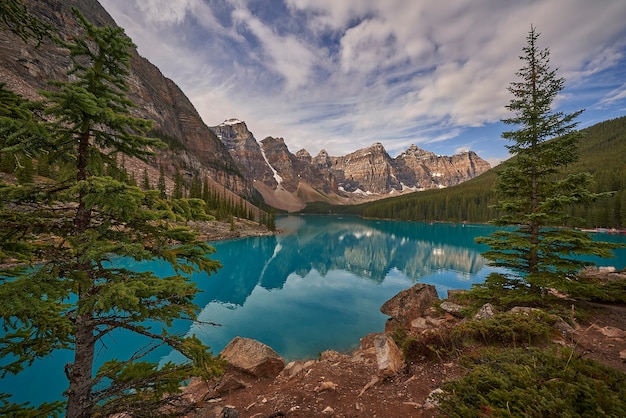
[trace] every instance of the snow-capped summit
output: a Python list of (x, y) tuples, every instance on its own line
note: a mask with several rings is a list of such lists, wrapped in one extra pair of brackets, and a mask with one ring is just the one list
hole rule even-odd
[(224, 122), (219, 125), (221, 126), (229, 126), (243, 123), (242, 121), (236, 118), (231, 118), (224, 121)]

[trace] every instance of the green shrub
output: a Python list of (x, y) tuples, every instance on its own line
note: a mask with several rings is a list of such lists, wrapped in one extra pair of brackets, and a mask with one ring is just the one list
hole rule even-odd
[(490, 348), (462, 358), (462, 364), (470, 370), (463, 378), (444, 384), (442, 394), (438, 397), (440, 410), (446, 417), (476, 417), (493, 416), (516, 417), (556, 417), (601, 416), (622, 417), (626, 416), (626, 375), (617, 370), (608, 368), (593, 361), (583, 359), (575, 355), (568, 348), (553, 348), (549, 350), (531, 349), (514, 349), (502, 350)]
[(570, 296), (576, 299), (595, 302), (616, 303), (626, 303), (626, 280), (617, 280), (604, 283), (598, 282), (595, 283), (590, 281), (575, 288), (570, 292)]
[(491, 319), (475, 320), (470, 320), (459, 324), (452, 330), (453, 338), (460, 339), (470, 340), (481, 343), (502, 345), (535, 344), (547, 341), (552, 333), (552, 325), (557, 321), (557, 317), (538, 311), (532, 311), (529, 313), (503, 313), (495, 314)]
[(406, 363), (422, 361), (441, 361), (458, 353), (462, 343), (460, 336), (453, 335), (450, 328), (442, 326), (441, 327), (430, 329), (420, 334), (409, 334), (405, 329), (397, 328), (391, 336), (403, 352)]

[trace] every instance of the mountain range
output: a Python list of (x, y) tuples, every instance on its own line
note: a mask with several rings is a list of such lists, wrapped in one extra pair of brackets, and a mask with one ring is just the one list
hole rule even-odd
[(453, 186), (477, 176), (490, 168), (489, 164), (471, 151), (451, 156), (439, 156), (413, 145), (393, 159), (381, 144), (377, 143), (344, 156), (330, 156), (324, 149), (314, 157), (304, 148), (294, 154), (290, 152), (283, 138), (268, 137), (258, 142), (244, 122), (237, 119), (229, 119), (218, 125), (210, 128), (225, 145), (242, 173), (253, 180), (255, 189), (260, 192), (266, 202), (275, 207), (287, 210), (301, 209), (306, 202), (322, 200), (337, 203), (355, 203), (387, 197), (393, 194)]
[[(283, 138), (268, 137), (258, 141), (243, 121), (231, 118), (216, 126), (207, 126), (190, 101), (178, 86), (133, 49), (131, 60), (129, 98), (136, 104), (135, 115), (153, 121), (151, 135), (161, 139), (170, 146), (158, 152), (147, 164), (137, 161), (125, 161), (125, 168), (137, 178), (146, 170), (155, 185), (161, 167), (165, 173), (167, 189), (172, 190), (174, 174), (183, 172), (188, 179), (197, 176), (208, 179), (210, 184), (257, 204), (263, 203), (282, 210), (295, 211), (303, 208), (308, 202), (321, 201), (336, 204), (350, 204), (380, 199), (395, 194), (454, 186), (489, 170), (489, 164), (471, 151), (451, 156), (439, 156), (413, 145), (393, 159), (379, 142), (344, 156), (330, 156), (324, 149), (313, 157), (304, 149), (291, 154)], [(0, 30), (0, 76), (10, 89), (28, 98), (39, 98), (38, 91), (48, 88), (48, 80), (66, 80), (70, 62), (68, 53), (50, 41), (25, 43), (8, 30)], [(24, 2), (32, 14), (57, 30), (60, 37), (76, 36), (79, 27), (70, 9), (75, 5), (93, 24), (116, 26), (114, 20), (96, 0), (79, 0), (51, 1), (29, 0)]]

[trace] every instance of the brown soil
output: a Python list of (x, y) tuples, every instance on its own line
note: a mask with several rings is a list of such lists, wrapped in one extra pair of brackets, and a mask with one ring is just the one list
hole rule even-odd
[(588, 309), (591, 308), (592, 315), (590, 319), (581, 322), (575, 333), (574, 342), (577, 350), (583, 358), (593, 359), (601, 363), (626, 373), (626, 359), (620, 359), (620, 353), (626, 351), (626, 306), (622, 305), (590, 304), (584, 304)]
[[(291, 417), (437, 417), (437, 409), (429, 405), (427, 398), (432, 391), (440, 386), (442, 382), (460, 377), (463, 372), (456, 359), (407, 365), (398, 375), (377, 381), (377, 364), (373, 349), (361, 348), (354, 353), (344, 354), (330, 351), (322, 354), (320, 359), (309, 364), (301, 364), (302, 370), (290, 375), (284, 372), (275, 379), (258, 379), (235, 370), (228, 370), (221, 383), (236, 380), (246, 386), (227, 393), (211, 394), (215, 383), (194, 382), (187, 388), (193, 399), (203, 399), (204, 407), (188, 417), (250, 417), (254, 418)], [(626, 373), (626, 363), (620, 359), (620, 351), (626, 350), (626, 305), (586, 305), (592, 308), (590, 317), (579, 323), (572, 341), (559, 341), (574, 347), (583, 358), (590, 358)], [(362, 347), (367, 347), (366, 337)]]

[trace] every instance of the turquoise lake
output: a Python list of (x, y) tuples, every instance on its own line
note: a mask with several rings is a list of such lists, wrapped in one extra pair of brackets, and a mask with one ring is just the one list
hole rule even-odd
[[(351, 217), (315, 216), (286, 216), (277, 218), (276, 225), (283, 232), (277, 236), (246, 238), (212, 243), (217, 251), (212, 257), (222, 262), (223, 268), (215, 275), (198, 274), (192, 277), (202, 291), (194, 301), (201, 309), (198, 323), (176, 322), (174, 330), (184, 334), (195, 334), (217, 354), (235, 336), (254, 338), (269, 345), (287, 360), (315, 358), (326, 349), (347, 351), (358, 347), (360, 338), (369, 333), (383, 331), (387, 317), (379, 312), (380, 305), (396, 294), (418, 282), (434, 284), (443, 299), (449, 289), (465, 289), (483, 280), (492, 270), (479, 254), (487, 248), (474, 243), (475, 237), (487, 235), (495, 230), (493, 226), (437, 223), (419, 223), (367, 220)], [(59, 399), (67, 386), (62, 366), (72, 361), (70, 352), (58, 351), (55, 355), (37, 362), (31, 368), (16, 376), (8, 376), (0, 381), (0, 393), (12, 393), (14, 402), (30, 402), (34, 404)], [(119, 332), (107, 339), (97, 353), (98, 363), (110, 358), (126, 358), (147, 343), (141, 337)], [(613, 259), (590, 259), (596, 264), (626, 268), (626, 249), (619, 249)], [(125, 262), (137, 270), (151, 270), (164, 275), (172, 272), (168, 264), (156, 262), (134, 264)], [(179, 360), (176, 354), (164, 348), (153, 353), (152, 361)], [(626, 235), (598, 234), (598, 239), (626, 243)], [(202, 321), (219, 324), (219, 326), (201, 325)]]

